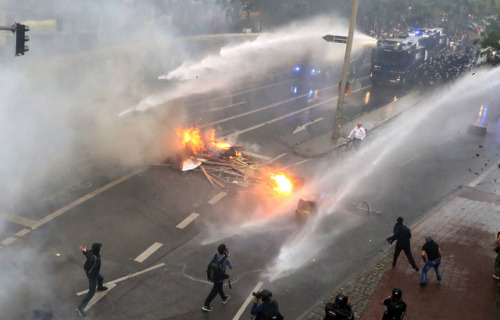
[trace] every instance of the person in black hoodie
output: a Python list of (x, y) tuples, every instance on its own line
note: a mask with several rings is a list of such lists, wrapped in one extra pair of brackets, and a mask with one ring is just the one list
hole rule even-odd
[(404, 252), (407, 258), (414, 270), (418, 272), (420, 270), (416, 264), (411, 252), (411, 243), (410, 245), (411, 232), (409, 228), (403, 224), (403, 218), (398, 216), (397, 222), (394, 226), (393, 231), (393, 235), (386, 239), (391, 245), (396, 239), (396, 245), (393, 260), (393, 265), (392, 263), (393, 269), (396, 265), (396, 263), (401, 251), (405, 251)]
[(84, 269), (88, 279), (89, 283), (89, 289), (87, 294), (78, 307), (75, 309), (80, 316), (85, 317), (86, 315), (84, 311), (85, 308), (94, 295), (97, 287), (97, 291), (104, 291), (108, 289), (107, 287), (103, 286), (103, 278), (100, 273), (101, 263), (100, 251), (102, 244), (100, 243), (94, 243), (92, 246), (92, 250), (87, 250), (87, 248), (83, 246), (79, 246), (79, 250), (86, 256), (86, 260), (84, 264)]

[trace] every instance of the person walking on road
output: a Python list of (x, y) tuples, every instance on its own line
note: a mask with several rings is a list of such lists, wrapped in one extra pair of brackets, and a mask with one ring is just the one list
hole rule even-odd
[(99, 243), (93, 243), (92, 246), (92, 250), (87, 250), (87, 248), (83, 246), (79, 246), (79, 250), (86, 256), (86, 260), (84, 264), (84, 269), (86, 273), (89, 283), (89, 289), (87, 294), (80, 304), (75, 310), (81, 317), (85, 317), (86, 315), (84, 311), (85, 308), (94, 295), (97, 287), (97, 291), (104, 291), (108, 289), (107, 287), (103, 286), (103, 278), (100, 273), (101, 263), (100, 250), (103, 244)]
[(366, 130), (362, 127), (362, 123), (360, 121), (351, 131), (348, 137), (348, 139), (353, 139), (353, 146), (355, 150), (359, 150), (362, 141), (366, 136)]
[(223, 286), (224, 280), (230, 277), (225, 273), (227, 267), (232, 270), (232, 265), (229, 258), (231, 256), (225, 244), (220, 244), (218, 248), (218, 253), (214, 255), (213, 262), (220, 263), (221, 271), (221, 276), (213, 280), (213, 286), (203, 305), (202, 310), (209, 312), (213, 310), (210, 304), (218, 293), (222, 299), (222, 303), (226, 304), (230, 297), (230, 295), (226, 295), (223, 290)]
[(407, 305), (402, 299), (402, 290), (399, 288), (394, 288), (392, 291), (392, 295), (382, 300), (380, 303), (386, 306), (386, 310), (384, 313), (382, 320), (402, 320), (406, 312)]
[(416, 264), (411, 252), (411, 246), (410, 241), (411, 235), (411, 231), (408, 227), (403, 224), (403, 217), (398, 217), (393, 229), (393, 235), (386, 239), (391, 245), (396, 239), (396, 244), (392, 266), (395, 267), (396, 263), (401, 251), (405, 251), (404, 252), (407, 258), (414, 270), (418, 272), (420, 270)]
[(336, 296), (334, 303), (330, 302), (326, 303), (325, 308), (325, 315), (324, 320), (354, 320), (354, 314), (350, 305), (350, 301), (348, 297), (341, 293)]
[(422, 250), (421, 254), (423, 261), (425, 264), (422, 270), (422, 276), (420, 284), (421, 286), (425, 286), (427, 283), (427, 272), (432, 268), (434, 268), (438, 282), (441, 280), (441, 274), (440, 276), (439, 266), (441, 262), (441, 251), (439, 245), (433, 241), (433, 239), (429, 236), (425, 236), (426, 243), (422, 246)]

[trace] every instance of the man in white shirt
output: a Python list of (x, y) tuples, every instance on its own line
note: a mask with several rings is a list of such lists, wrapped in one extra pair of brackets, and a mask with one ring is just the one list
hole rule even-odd
[(362, 141), (366, 136), (366, 130), (363, 128), (361, 123), (358, 123), (357, 126), (352, 129), (348, 137), (348, 139), (353, 139), (353, 146), (355, 150), (359, 150)]

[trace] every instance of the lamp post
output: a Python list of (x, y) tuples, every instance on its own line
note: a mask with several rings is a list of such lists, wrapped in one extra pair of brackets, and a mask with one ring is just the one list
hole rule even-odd
[(340, 128), (342, 124), (342, 115), (345, 93), (350, 60), (354, 30), (356, 21), (357, 11), (359, 0), (354, 0), (353, 5), (348, 34), (347, 39), (346, 37), (327, 35), (322, 38), (325, 40), (330, 42), (347, 43), (346, 48), (342, 73), (339, 94), (337, 106), (334, 119), (334, 123), (332, 135), (332, 140), (337, 140), (339, 136), (340, 132)]

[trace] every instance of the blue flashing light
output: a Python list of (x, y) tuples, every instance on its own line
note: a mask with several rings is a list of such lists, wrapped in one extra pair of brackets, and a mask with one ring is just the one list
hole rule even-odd
[(308, 98), (311, 98), (313, 94), (313, 90), (312, 89), (309, 91)]
[(300, 72), (301, 69), (300, 66), (296, 66), (295, 68), (294, 66), (294, 71), (296, 72)]
[(488, 108), (489, 107), (485, 106), (482, 113), (481, 123), (484, 124), (486, 119), (485, 119), (487, 114)]
[(310, 73), (313, 75), (316, 74), (316, 69), (311, 69)]
[(297, 86), (294, 86), (293, 89), (293, 93), (296, 94), (298, 90)]

